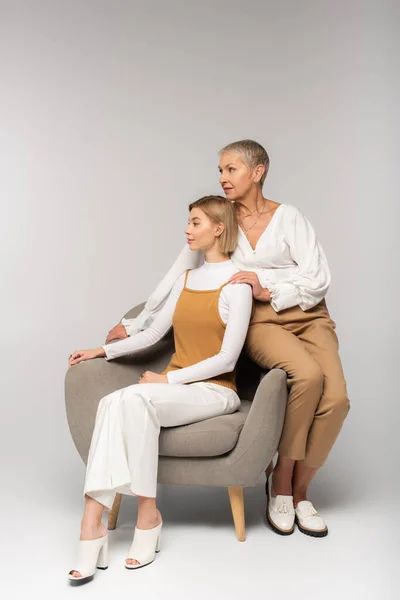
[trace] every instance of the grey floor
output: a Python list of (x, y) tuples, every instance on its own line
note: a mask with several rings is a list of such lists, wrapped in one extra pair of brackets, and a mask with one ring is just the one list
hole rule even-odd
[(123, 497), (117, 530), (110, 533), (110, 567), (106, 572), (98, 571), (94, 581), (80, 588), (70, 588), (66, 576), (73, 563), (79, 531), (82, 504), (81, 489), (85, 469), (77, 456), (56, 468), (51, 456), (40, 471), (28, 457), (22, 457), (10, 472), (3, 471), (3, 477), (10, 482), (11, 492), (3, 496), (3, 535), (8, 542), (1, 544), (3, 574), (1, 580), (2, 597), (7, 599), (36, 597), (61, 599), (66, 597), (107, 598), (114, 594), (124, 597), (213, 599), (218, 598), (264, 598), (330, 600), (340, 598), (360, 600), (385, 600), (400, 597), (394, 583), (397, 577), (398, 541), (396, 506), (388, 494), (385, 499), (372, 485), (370, 495), (363, 494), (352, 488), (346, 496), (339, 492), (329, 468), (322, 471), (312, 487), (311, 497), (329, 525), (329, 537), (322, 539), (313, 539), (296, 531), (292, 536), (284, 538), (273, 533), (265, 523), (263, 516), (265, 504), (263, 482), (245, 491), (247, 540), (240, 544), (235, 537), (226, 489), (159, 486), (159, 507), (165, 519), (161, 551), (152, 565), (135, 572), (124, 570), (123, 561), (131, 541), (136, 513), (136, 502), (134, 498)]

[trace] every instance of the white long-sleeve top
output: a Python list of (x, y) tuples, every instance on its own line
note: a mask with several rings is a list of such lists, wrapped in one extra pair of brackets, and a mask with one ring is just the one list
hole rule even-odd
[[(294, 206), (282, 203), (276, 210), (269, 224), (260, 237), (254, 250), (240, 227), (238, 243), (231, 259), (239, 270), (254, 271), (258, 276), (261, 286), (268, 289), (271, 294), (271, 306), (277, 312), (299, 305), (304, 312), (316, 305), (325, 297), (332, 279), (325, 254), (308, 219)], [(128, 334), (145, 329), (152, 321), (165, 302), (177, 278), (187, 269), (192, 269), (201, 265), (204, 259), (202, 251), (191, 251), (187, 243), (172, 267), (149, 298), (143, 310), (136, 319), (123, 319), (122, 323), (126, 328)]]
[[(227, 284), (221, 291), (218, 302), (218, 308), (221, 319), (226, 325), (225, 332), (220, 352), (213, 356), (188, 367), (169, 372), (167, 376), (169, 383), (190, 383), (196, 381), (203, 381), (225, 373), (233, 371), (245, 341), (250, 319), (252, 307), (252, 290), (250, 285)], [(103, 346), (107, 361), (128, 354), (135, 354), (157, 342), (170, 330), (176, 305), (184, 286), (185, 272), (179, 276), (165, 302), (148, 328), (120, 341)], [(193, 290), (206, 290), (217, 289), (227, 281), (238, 269), (231, 260), (218, 263), (210, 263), (204, 262), (202, 266), (189, 272), (186, 287)]]

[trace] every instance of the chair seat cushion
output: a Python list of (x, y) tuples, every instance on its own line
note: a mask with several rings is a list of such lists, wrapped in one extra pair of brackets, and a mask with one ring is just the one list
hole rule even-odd
[(159, 454), (162, 456), (179, 457), (201, 457), (218, 456), (226, 453), (230, 451), (235, 447), (251, 406), (251, 402), (242, 400), (241, 405), (237, 412), (227, 415), (223, 415), (191, 424), (175, 427), (165, 428), (161, 428), (159, 443)]

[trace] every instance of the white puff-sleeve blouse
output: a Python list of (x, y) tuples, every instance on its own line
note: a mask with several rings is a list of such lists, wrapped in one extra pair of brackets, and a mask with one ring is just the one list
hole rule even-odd
[(325, 296), (328, 290), (331, 279), (330, 271), (325, 254), (308, 219), (294, 206), (281, 204), (275, 212), (269, 224), (262, 234), (253, 250), (243, 231), (239, 227), (239, 241), (232, 258), (235, 264), (239, 269), (253, 271), (257, 273), (262, 287), (267, 288), (271, 294), (271, 305), (276, 312), (298, 305), (304, 312), (320, 302)]
[[(260, 237), (254, 251), (243, 231), (239, 228), (238, 244), (231, 258), (237, 269), (256, 272), (262, 286), (271, 292), (271, 306), (277, 312), (297, 305), (304, 311), (315, 306), (325, 297), (332, 279), (325, 254), (310, 222), (295, 206), (280, 203), (269, 224)], [(149, 326), (164, 303), (178, 277), (187, 269), (197, 268), (204, 262), (203, 253), (199, 251), (192, 251), (186, 243), (183, 249), (172, 267), (149, 298), (142, 313), (135, 319), (123, 319), (122, 323), (130, 335)]]

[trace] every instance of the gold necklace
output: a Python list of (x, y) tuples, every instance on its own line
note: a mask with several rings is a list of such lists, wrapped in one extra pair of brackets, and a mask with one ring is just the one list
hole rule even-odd
[(257, 205), (256, 207), (253, 211), (249, 211), (249, 215), (246, 216), (249, 216), (253, 214), (253, 213), (257, 211), (259, 212), (258, 209)]
[[(256, 225), (262, 214), (263, 214), (269, 211), (264, 210), (260, 212), (259, 212), (258, 216), (254, 223), (248, 228), (247, 229), (243, 227), (242, 220), (240, 224), (247, 238), (247, 233)], [(253, 212), (255, 212), (254, 210)]]
[[(255, 209), (251, 211), (246, 207), (247, 211), (248, 209), (248, 214), (244, 215), (241, 219), (246, 218), (250, 216), (255, 212), (257, 211), (260, 215), (260, 211), (258, 210), (258, 206), (257, 204)], [(264, 207), (265, 205), (265, 200), (264, 202)]]

